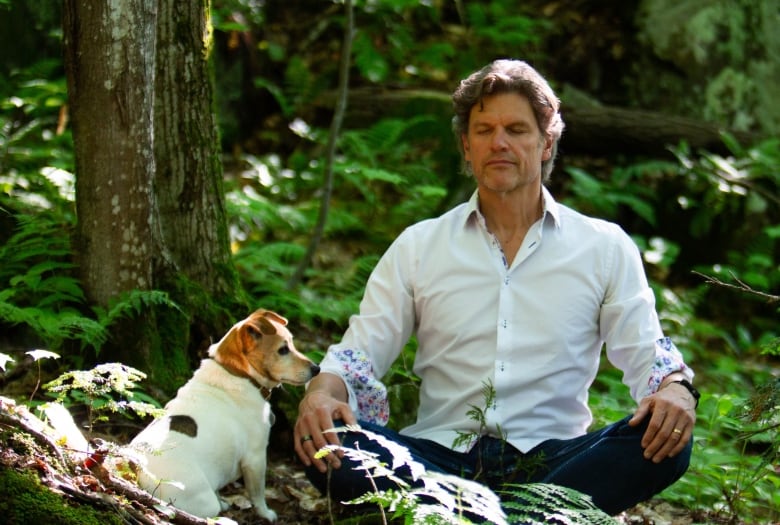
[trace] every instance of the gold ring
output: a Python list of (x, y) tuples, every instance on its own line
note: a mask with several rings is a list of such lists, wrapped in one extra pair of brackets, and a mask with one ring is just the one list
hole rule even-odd
[(311, 435), (305, 435), (300, 438), (301, 445), (302, 444), (313, 439)]
[(672, 432), (679, 434), (683, 433), (682, 432), (680, 429), (676, 428), (672, 430), (674, 431)]

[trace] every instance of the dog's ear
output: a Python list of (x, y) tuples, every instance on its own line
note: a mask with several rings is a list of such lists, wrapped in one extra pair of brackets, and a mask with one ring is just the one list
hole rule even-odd
[(277, 333), (277, 327), (265, 317), (259, 317), (252, 320), (245, 325), (248, 332), (256, 339), (265, 335), (273, 335)]
[(267, 318), (284, 326), (288, 325), (288, 320), (280, 315), (272, 311), (265, 310), (262, 315)]

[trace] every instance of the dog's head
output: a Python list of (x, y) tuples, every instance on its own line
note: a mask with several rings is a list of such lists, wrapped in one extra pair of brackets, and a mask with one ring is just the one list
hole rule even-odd
[(219, 343), (211, 347), (210, 354), (215, 360), (231, 372), (251, 379), (263, 387), (273, 388), (282, 383), (297, 385), (302, 385), (319, 373), (319, 367), (295, 348), (292, 335), (286, 327), (287, 319), (272, 311), (259, 309), (243, 320), (235, 324)]

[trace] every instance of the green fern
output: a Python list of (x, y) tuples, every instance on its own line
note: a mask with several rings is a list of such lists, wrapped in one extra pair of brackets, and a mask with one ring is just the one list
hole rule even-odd
[[(355, 469), (364, 471), (375, 490), (348, 502), (352, 504), (375, 503), (381, 508), (383, 517), (385, 508), (394, 513), (394, 517), (403, 517), (406, 523), (453, 524), (471, 524), (470, 517), (500, 525), (507, 525), (499, 497), (487, 487), (479, 483), (456, 476), (428, 470), (413, 458), (407, 448), (379, 434), (352, 425), (330, 429), (326, 431), (339, 433), (347, 431), (360, 432), (387, 450), (393, 456), (392, 465), (381, 462), (377, 454), (356, 448), (329, 445), (317, 452), (316, 457), (321, 458), (338, 450), (360, 465)], [(404, 479), (396, 475), (396, 471), (403, 467), (408, 468), (412, 478), (420, 483), (420, 487), (413, 487)], [(374, 481), (379, 478), (386, 478), (398, 488), (380, 490)]]
[(0, 246), (0, 260), (4, 261), (0, 269), (0, 304), (0, 321), (9, 325), (26, 325), (41, 337), (47, 347), (58, 349), (66, 339), (79, 341), (82, 348), (89, 347), (99, 348), (106, 341), (107, 331), (100, 323), (81, 314), (85, 300), (84, 293), (77, 278), (72, 275), (74, 266), (70, 261), (71, 253), (68, 235), (63, 235), (63, 225), (60, 219), (48, 212), (35, 215), (16, 215), (17, 229), (4, 245)]
[[(478, 429), (473, 432), (459, 432), (453, 443), (453, 448), (457, 448), (463, 446), (470, 448), (479, 437), (488, 433), (490, 429), (488, 427), (486, 411), (495, 404), (496, 392), (492, 382), (488, 380), (484, 382), (482, 388), (483, 406), (469, 405), (466, 415), (473, 421), (478, 424)], [(504, 440), (500, 427), (496, 427), (495, 431), (501, 435)]]
[(295, 262), (302, 256), (304, 249), (302, 245), (286, 242), (273, 242), (265, 244), (246, 244), (235, 254), (234, 259), (246, 289), (258, 302), (307, 324), (319, 325), (323, 322), (330, 322), (342, 327), (351, 315), (357, 310), (366, 280), (377, 260), (375, 255), (357, 257), (347, 268), (340, 264), (330, 267), (320, 264), (309, 272), (307, 281), (296, 294), (291, 294), (285, 285), (295, 267)]
[(100, 324), (107, 327), (119, 319), (124, 318), (131, 318), (145, 310), (146, 308), (156, 306), (162, 306), (176, 310), (181, 311), (180, 307), (169, 298), (169, 293), (157, 290), (131, 290), (130, 292), (124, 293), (116, 300), (112, 302), (109, 309), (105, 310), (99, 307), (94, 307), (95, 312), (97, 313)]
[[(66, 299), (80, 301), (83, 297), (78, 288), (76, 280), (69, 275), (74, 265), (70, 262), (71, 252), (69, 237), (63, 229), (68, 227), (49, 212), (34, 215), (18, 214), (14, 216), (17, 226), (16, 231), (0, 248), (0, 259), (3, 263), (0, 267), (0, 284), (14, 288), (28, 294), (31, 300), (35, 300), (36, 296), (48, 294), (58, 286), (46, 288), (48, 278), (58, 277), (61, 286), (66, 289)], [(65, 286), (65, 277), (70, 279)]]
[(619, 522), (596, 507), (590, 497), (572, 489), (550, 484), (533, 483), (529, 484), (513, 484), (507, 485), (506, 490), (502, 491), (502, 505), (509, 517), (508, 521), (513, 524), (540, 525), (558, 524), (563, 525), (615, 525)]

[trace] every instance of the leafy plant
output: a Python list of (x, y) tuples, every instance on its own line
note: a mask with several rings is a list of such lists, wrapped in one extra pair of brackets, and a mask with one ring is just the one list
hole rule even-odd
[[(491, 381), (483, 382), (482, 394), (483, 398), (483, 406), (470, 405), (466, 413), (468, 417), (479, 425), (475, 431), (466, 433), (462, 432), (458, 432), (458, 436), (454, 441), (452, 447), (457, 448), (462, 446), (469, 448), (483, 435), (492, 429), (488, 428), (486, 411), (494, 405), (496, 397), (496, 391)], [(505, 436), (499, 426), (494, 430), (505, 440)]]
[(68, 235), (62, 235), (62, 224), (45, 213), (36, 216), (16, 215), (21, 227), (5, 244), (0, 245), (0, 258), (6, 263), (0, 270), (0, 283), (7, 283), (6, 287), (0, 290), (0, 320), (10, 325), (26, 324), (50, 348), (59, 349), (65, 341), (79, 341), (82, 349), (90, 346), (97, 352), (108, 337), (108, 327), (120, 317), (127, 317), (138, 312), (142, 305), (158, 304), (177, 309), (176, 305), (169, 300), (167, 294), (159, 291), (133, 291), (117, 299), (107, 312), (95, 307), (96, 318), (88, 317), (84, 312), (86, 301), (80, 282), (72, 273), (74, 266), (70, 261), (71, 251)]
[(729, 394), (722, 394), (703, 396), (704, 404), (699, 408), (702, 416), (696, 430), (694, 451), (690, 471), (675, 486), (675, 490), (668, 490), (660, 495), (671, 501), (676, 501), (720, 517), (731, 523), (747, 520), (751, 522), (775, 522), (780, 516), (777, 511), (780, 507), (780, 474), (774, 471), (780, 454), (780, 404), (778, 398), (780, 386), (775, 383), (759, 388), (756, 394), (747, 399)]
[[(347, 503), (354, 504), (376, 503), (382, 510), (383, 523), (387, 523), (384, 508), (398, 516), (404, 516), (406, 523), (426, 523), (433, 524), (454, 523), (465, 524), (472, 523), (467, 516), (478, 517), (500, 525), (506, 524), (499, 498), (489, 489), (477, 483), (459, 477), (426, 470), (424, 466), (413, 459), (406, 448), (379, 435), (356, 426), (349, 426), (331, 429), (326, 432), (360, 432), (392, 453), (394, 463), (389, 466), (378, 460), (377, 454), (350, 447), (329, 445), (318, 451), (316, 457), (321, 458), (338, 450), (343, 451), (345, 456), (359, 463), (355, 470), (364, 470), (375, 490)], [(410, 470), (413, 481), (420, 482), (420, 487), (414, 487), (394, 472), (401, 467), (406, 467)], [(381, 477), (387, 478), (396, 484), (399, 489), (379, 490), (374, 480)]]
[(510, 484), (502, 494), (508, 495), (503, 506), (507, 511), (510, 523), (521, 523), (530, 525), (545, 524), (574, 525), (617, 525), (619, 522), (596, 507), (590, 498), (574, 490), (551, 484), (531, 483), (529, 484)]
[[(409, 144), (410, 137), (425, 136), (428, 118), (420, 117), (406, 121), (397, 119), (381, 121), (368, 129), (345, 131), (340, 140), (341, 154), (334, 168), (338, 178), (326, 227), (329, 240), (322, 244), (297, 294), (292, 294), (285, 286), (297, 261), (304, 255), (303, 240), (313, 227), (318, 206), (317, 198), (320, 164), (314, 161), (301, 162), (299, 155), (291, 155), (288, 166), (282, 165), (280, 157), (270, 155), (264, 158), (246, 157), (247, 169), (242, 173), (241, 181), (230, 181), (236, 188), (228, 187), (227, 198), (235, 250), (235, 261), (250, 293), (300, 317), (305, 322), (326, 321), (343, 326), (350, 315), (356, 311), (367, 279), (381, 252), (399, 232), (421, 214), (432, 214), (447, 193), (429, 169), (430, 158), (420, 156)], [(325, 135), (315, 130), (302, 132), (316, 146), (321, 145)], [(357, 252), (344, 251), (354, 246)]]
[(84, 345), (99, 348), (106, 338), (105, 328), (96, 321), (85, 317), (80, 311), (86, 301), (79, 282), (72, 274), (73, 265), (69, 260), (71, 252), (68, 235), (62, 235), (62, 223), (49, 215), (44, 213), (35, 216), (17, 215), (20, 227), (0, 248), (0, 258), (5, 262), (0, 269), (0, 284), (5, 284), (5, 288), (0, 290), (0, 320), (11, 325), (26, 324), (51, 348), (59, 348), (65, 340), (79, 340)]
[(160, 415), (162, 411), (159, 404), (152, 398), (137, 389), (137, 383), (147, 377), (145, 373), (120, 363), (103, 363), (90, 370), (68, 371), (45, 385), (46, 390), (55, 397), (56, 401), (66, 405), (83, 404), (87, 407), (90, 430), (95, 421), (106, 420), (106, 413), (134, 414), (143, 417), (150, 415)]
[(615, 168), (609, 179), (603, 181), (589, 174), (583, 169), (573, 166), (566, 169), (567, 174), (571, 177), (571, 183), (567, 188), (573, 195), (563, 202), (575, 202), (574, 207), (583, 213), (614, 219), (618, 216), (619, 207), (624, 206), (653, 226), (655, 223), (655, 213), (651, 200), (652, 189), (636, 182), (667, 166), (658, 162), (645, 165), (637, 165), (625, 168)]
[[(595, 506), (589, 497), (574, 490), (543, 483), (519, 484), (507, 484), (501, 492), (507, 497), (502, 500), (488, 488), (476, 482), (459, 477), (426, 470), (424, 466), (414, 460), (407, 449), (381, 436), (356, 426), (347, 426), (329, 430), (329, 432), (359, 432), (378, 443), (393, 455), (392, 466), (381, 462), (376, 454), (350, 447), (329, 445), (318, 451), (317, 457), (321, 458), (339, 450), (359, 465), (354, 469), (364, 471), (375, 490), (346, 503), (353, 504), (377, 503), (382, 510), (382, 522), (387, 523), (386, 510), (396, 517), (402, 517), (406, 523), (422, 523), (439, 524), (448, 523), (469, 524), (476, 520), (499, 524), (512, 523), (523, 523), (527, 525), (539, 525), (552, 523), (566, 525), (607, 524), (613, 525), (617, 522)], [(374, 480), (380, 477), (390, 479), (398, 488), (384, 490), (378, 489)], [(397, 475), (396, 471), (403, 467), (409, 468), (415, 486)]]
[(689, 190), (681, 202), (684, 207), (692, 212), (690, 234), (700, 236), (712, 228), (716, 219), (726, 219), (744, 226), (764, 225), (769, 226), (776, 225), (780, 185), (780, 176), (775, 168), (780, 158), (780, 141), (771, 138), (748, 149), (744, 148), (733, 138), (725, 134), (724, 141), (732, 151), (733, 157), (725, 157), (701, 151), (695, 157), (685, 143), (673, 150), (679, 161), (679, 173), (689, 185)]

